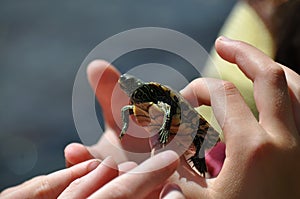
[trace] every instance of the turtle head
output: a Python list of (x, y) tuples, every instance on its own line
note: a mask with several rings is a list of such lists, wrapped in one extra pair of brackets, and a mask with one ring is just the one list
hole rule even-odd
[(131, 75), (127, 74), (124, 74), (120, 76), (119, 81), (118, 81), (122, 90), (130, 97), (133, 92), (144, 84), (144, 82), (137, 78)]

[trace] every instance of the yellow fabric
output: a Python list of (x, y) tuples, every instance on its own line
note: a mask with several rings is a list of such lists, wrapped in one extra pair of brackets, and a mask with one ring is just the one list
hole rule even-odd
[[(273, 58), (274, 56), (274, 43), (272, 37), (267, 29), (259, 17), (253, 9), (246, 3), (240, 0), (234, 7), (220, 32), (220, 34), (232, 39), (241, 40), (251, 44), (261, 50), (268, 55)], [(212, 49), (211, 54), (212, 62), (208, 62), (202, 75), (205, 77), (212, 77), (224, 79), (234, 83), (239, 90), (243, 96), (246, 102), (251, 109), (253, 113), (257, 116), (257, 112), (254, 101), (253, 96), (253, 85), (251, 81), (242, 73), (236, 65), (227, 62), (223, 60), (219, 57), (214, 49)], [(211, 117), (209, 109), (202, 107), (199, 111), (207, 117)]]

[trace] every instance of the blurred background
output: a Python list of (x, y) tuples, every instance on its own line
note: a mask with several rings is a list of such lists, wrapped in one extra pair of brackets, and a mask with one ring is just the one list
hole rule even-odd
[[(89, 52), (98, 44), (109, 37), (126, 30), (134, 28), (151, 26), (169, 28), (182, 32), (199, 42), (208, 52), (211, 48), (218, 33), (236, 0), (217, 0), (163, 1), (159, 0), (149, 1), (132, 1), (116, 0), (112, 1), (60, 0), (45, 1), (31, 0), (22, 1), (12, 0), (0, 0), (0, 191), (7, 187), (20, 183), (34, 176), (48, 173), (65, 167), (63, 152), (64, 148), (68, 143), (80, 141), (75, 128), (72, 115), (72, 91), (74, 79), (80, 65)], [(138, 64), (156, 62), (168, 65), (168, 59), (174, 60), (172, 56), (167, 59), (163, 53), (150, 52), (129, 55), (117, 60), (115, 65), (123, 72)]]

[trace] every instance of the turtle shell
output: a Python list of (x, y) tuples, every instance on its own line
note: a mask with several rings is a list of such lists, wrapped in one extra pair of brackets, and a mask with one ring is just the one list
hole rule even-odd
[(146, 129), (152, 135), (159, 133), (159, 143), (163, 146), (169, 143), (175, 136), (180, 138), (176, 143), (185, 147), (188, 142), (190, 146), (186, 149), (191, 148), (195, 149), (195, 154), (190, 159), (199, 172), (204, 175), (207, 170), (205, 162), (205, 150), (211, 148), (219, 141), (219, 133), (211, 127), (209, 123), (176, 91), (164, 85), (154, 82), (145, 83), (135, 77), (125, 74), (120, 77), (119, 82), (120, 86), (127, 94), (130, 98), (130, 103), (122, 109), (123, 121), (124, 125), (121, 132), (120, 137), (124, 135), (128, 127), (128, 121), (127, 116), (131, 115), (136, 123)]

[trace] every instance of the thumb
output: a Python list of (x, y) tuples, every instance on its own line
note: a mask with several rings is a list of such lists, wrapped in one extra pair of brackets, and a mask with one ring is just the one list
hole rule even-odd
[(183, 193), (180, 187), (176, 184), (166, 184), (163, 188), (160, 194), (160, 198), (163, 199), (175, 199), (173, 198), (179, 199), (183, 199), (186, 197), (183, 194)]

